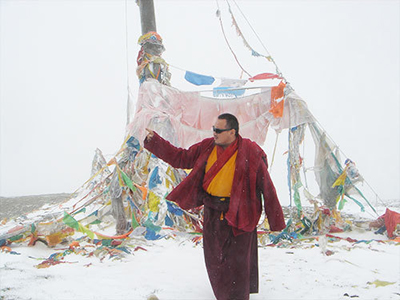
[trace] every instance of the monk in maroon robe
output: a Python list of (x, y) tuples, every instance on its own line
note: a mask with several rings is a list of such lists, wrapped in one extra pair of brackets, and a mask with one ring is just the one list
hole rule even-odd
[(236, 117), (230, 114), (221, 114), (213, 126), (214, 138), (205, 139), (187, 149), (177, 148), (162, 138), (156, 133), (150, 130), (144, 142), (145, 148), (175, 168), (193, 169), (189, 174), (166, 198), (177, 203), (182, 209), (190, 209), (204, 205), (203, 241), (205, 262), (210, 281), (215, 295), (218, 300), (237, 299), (249, 299), (249, 293), (258, 293), (258, 261), (257, 234), (256, 230), (262, 211), (262, 193), (264, 202), (264, 208), (271, 230), (279, 231), (285, 228), (285, 224), (282, 209), (268, 171), (268, 167), (265, 153), (257, 144), (247, 139), (243, 139), (239, 134), (239, 125)]

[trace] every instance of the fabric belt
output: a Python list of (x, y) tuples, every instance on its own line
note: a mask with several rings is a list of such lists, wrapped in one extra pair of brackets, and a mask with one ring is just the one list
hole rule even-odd
[(228, 211), (229, 207), (230, 198), (228, 197), (221, 197), (213, 196), (209, 194), (206, 194), (206, 196), (204, 200), (204, 205), (213, 209), (219, 211), (226, 213)]

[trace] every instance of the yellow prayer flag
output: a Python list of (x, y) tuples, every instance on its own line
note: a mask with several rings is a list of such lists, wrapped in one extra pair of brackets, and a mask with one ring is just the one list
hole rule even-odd
[(375, 284), (376, 287), (381, 287), (394, 284), (397, 282), (392, 282), (377, 280), (376, 280), (372, 282), (368, 282), (368, 284), (373, 285), (371, 284)]
[(148, 203), (150, 211), (154, 212), (158, 212), (159, 208), (158, 206), (160, 202), (160, 197), (155, 194), (151, 191), (149, 192)]
[(94, 237), (94, 233), (91, 230), (84, 226), (80, 223), (79, 224), (79, 231), (85, 234), (91, 239), (95, 238)]
[(347, 177), (347, 169), (348, 167), (346, 166), (341, 175), (337, 178), (335, 182), (333, 183), (332, 188), (336, 186), (343, 186)]

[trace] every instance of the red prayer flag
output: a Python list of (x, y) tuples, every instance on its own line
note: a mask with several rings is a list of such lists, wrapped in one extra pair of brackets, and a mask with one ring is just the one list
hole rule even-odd
[(276, 78), (280, 79), (281, 77), (279, 75), (271, 73), (263, 73), (259, 74), (253, 77), (252, 77), (248, 79), (252, 82), (256, 80), (271, 79), (276, 79)]

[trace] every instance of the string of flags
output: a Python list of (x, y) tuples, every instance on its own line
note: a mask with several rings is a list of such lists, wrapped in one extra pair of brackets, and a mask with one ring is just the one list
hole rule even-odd
[(263, 73), (259, 74), (247, 79), (237, 79), (221, 78), (217, 78), (212, 76), (200, 74), (193, 72), (189, 71), (185, 71), (184, 79), (188, 82), (194, 85), (198, 86), (202, 86), (213, 85), (216, 81), (216, 79), (220, 79), (220, 85), (213, 88), (213, 96), (217, 97), (222, 96), (232, 96), (236, 97), (241, 96), (245, 93), (245, 88), (241, 89), (247, 82), (252, 82), (260, 80), (283, 79), (283, 78), (276, 74), (270, 73)]
[(231, 9), (230, 5), (228, 3), (229, 7), (229, 12), (231, 16), (232, 20), (232, 26), (234, 26), (236, 30), (237, 35), (242, 38), (243, 43), (245, 47), (249, 49), (251, 52), (252, 56), (259, 57), (264, 57), (271, 61), (271, 56), (266, 56), (259, 53), (253, 49), (247, 41), (242, 33), (241, 29), (240, 29), (238, 24), (235, 18)]
[[(175, 67), (168, 64), (161, 58), (161, 54), (165, 49), (162, 44), (162, 38), (155, 32), (150, 32), (140, 37), (138, 42), (142, 47), (138, 55), (137, 61), (138, 65), (137, 70), (137, 74), (141, 83), (148, 77), (156, 78), (163, 83), (169, 85), (169, 79), (171, 75), (168, 71), (168, 66)], [(253, 82), (257, 80), (279, 79), (283, 79), (281, 76), (273, 73), (264, 73), (258, 74), (247, 79), (238, 79), (218, 78), (213, 76), (205, 75), (186, 70), (185, 71), (184, 79), (191, 84), (198, 86), (213, 85), (217, 79), (221, 80), (220, 86), (213, 89), (213, 96), (218, 97), (222, 96), (233, 97), (241, 96), (245, 93), (245, 89), (238, 89), (244, 86), (248, 81)], [(159, 65), (158, 71), (154, 73), (155, 68), (152, 63)], [(254, 56), (264, 56), (259, 54), (252, 49)], [(243, 37), (247, 46), (251, 48)], [(239, 34), (241, 29), (237, 28)], [(233, 14), (232, 17), (234, 21)], [(176, 68), (181, 70), (181, 68)]]
[[(248, 81), (253, 82), (257, 80), (280, 79), (286, 82), (272, 57), (268, 54), (267, 56), (259, 53), (250, 46), (243, 34), (236, 20), (228, 2), (229, 11), (232, 21), (232, 25), (235, 29), (238, 36), (242, 39), (244, 46), (250, 50), (252, 56), (259, 57), (263, 57), (274, 64), (276, 68), (276, 74), (272, 73), (263, 73), (252, 76), (244, 70), (237, 59), (237, 57), (229, 45), (228, 41), (226, 38), (222, 23), (220, 10), (217, 11), (217, 16), (220, 20), (224, 36), (227, 43), (239, 65), (242, 69), (249, 77), (247, 80), (237, 79), (228, 79), (222, 78), (220, 86), (213, 88), (213, 96), (216, 97), (222, 96), (233, 97), (237, 97), (241, 96), (245, 93), (245, 89), (241, 89)], [(185, 71), (184, 79), (188, 82), (194, 85), (199, 86), (211, 85), (215, 83), (217, 77), (200, 74), (187, 70), (183, 70)], [(168, 66), (174, 67), (173, 66), (168, 64)]]
[[(156, 32), (150, 32), (139, 37), (138, 43), (141, 47), (137, 60), (137, 74), (141, 83), (147, 78), (151, 77), (155, 78), (165, 85), (170, 85), (169, 81), (171, 76), (168, 70), (169, 66), (174, 67), (167, 63), (160, 57), (165, 48), (163, 45), (161, 36)], [(253, 82), (257, 80), (280, 79), (286, 82), (274, 61), (270, 55), (266, 56), (261, 54), (252, 48), (242, 33), (229, 5), (229, 11), (232, 21), (232, 25), (236, 30), (236, 34), (242, 39), (243, 43), (251, 52), (252, 56), (259, 57), (263, 57), (274, 64), (276, 68), (276, 74), (272, 73), (263, 73), (253, 76), (244, 70), (237, 59), (237, 57), (231, 48), (232, 53), (242, 69), (249, 77), (247, 80), (229, 79), (221, 80), (221, 84), (217, 87), (213, 88), (213, 97), (238, 97), (244, 95), (246, 89), (241, 89), (248, 81)], [(188, 82), (194, 85), (198, 86), (213, 85), (217, 79), (213, 76), (205, 75), (186, 70), (185, 71), (184, 79)], [(220, 19), (223, 32), (227, 43), (228, 43), (224, 31), (221, 18), (220, 13), (216, 13)]]
[[(247, 79), (235, 79), (221, 78), (221, 85), (228, 87), (239, 87), (245, 85), (248, 81), (253, 82), (257, 80), (280, 79), (284, 79), (277, 74), (269, 73), (262, 73)], [(211, 85), (215, 82), (216, 78), (212, 76), (195, 73), (190, 71), (186, 71), (184, 78), (189, 82), (193, 84), (198, 86), (205, 85)]]
[[(232, 20), (232, 26), (235, 27), (237, 35), (242, 39), (244, 46), (250, 50), (251, 51), (251, 55), (257, 57), (263, 57), (274, 64), (276, 69), (276, 73), (282, 76), (282, 74), (279, 69), (276, 63), (272, 57), (268, 52), (268, 51), (263, 44), (263, 46), (265, 50), (268, 54), (268, 56), (263, 55), (254, 50), (247, 41), (242, 33), (230, 7), (229, 2), (227, 2), (229, 8), (228, 10), (231, 16)], [(253, 29), (253, 31), (257, 37), (258, 39), (258, 37), (255, 31)], [(262, 45), (262, 41), (259, 39), (261, 43)], [(252, 26), (249, 23), (250, 27)]]

